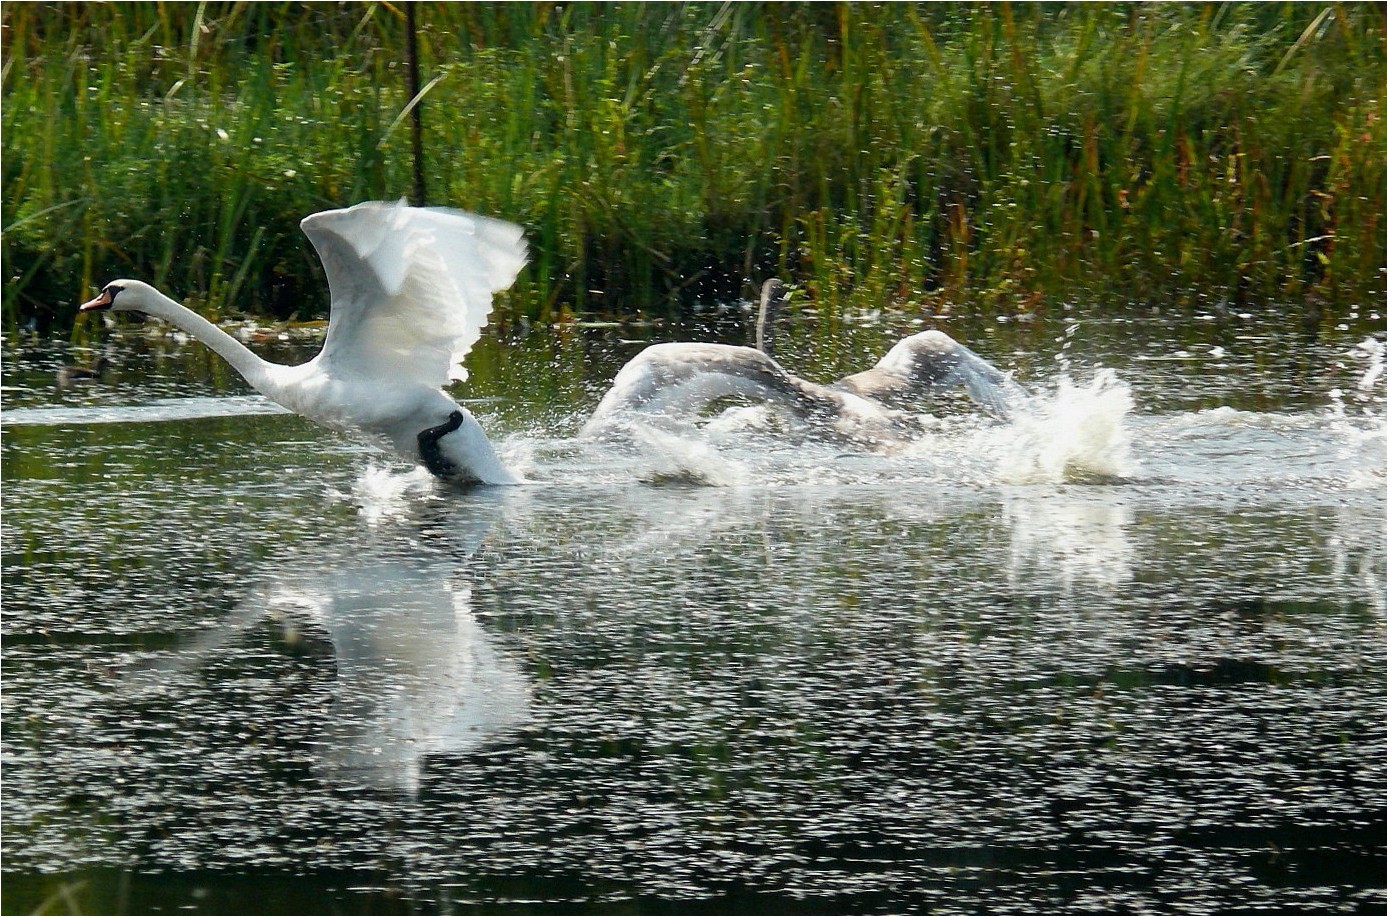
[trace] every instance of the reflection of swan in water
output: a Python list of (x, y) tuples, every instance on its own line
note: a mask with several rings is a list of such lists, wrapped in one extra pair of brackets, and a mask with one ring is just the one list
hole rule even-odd
[(368, 202), (349, 208), (310, 215), (300, 224), (322, 259), (331, 292), (331, 321), (321, 353), (306, 363), (294, 367), (267, 362), (207, 320), (139, 280), (114, 280), (79, 311), (139, 311), (172, 323), (218, 353), (257, 390), (276, 403), (330, 429), (362, 435), (440, 477), (467, 482), (514, 485), (520, 478), (503, 465), (476, 419), (440, 388), (451, 379), (464, 379), (461, 363), (487, 323), (494, 293), (510, 286), (527, 259), (520, 226), (445, 208), (414, 208), (399, 204)]
[(634, 416), (694, 417), (720, 398), (740, 396), (774, 405), (840, 433), (874, 439), (907, 437), (916, 429), (910, 408), (923, 397), (961, 385), (978, 404), (1003, 418), (1009, 418), (1028, 403), (1025, 390), (973, 351), (938, 330), (921, 332), (899, 341), (874, 367), (823, 386), (786, 372), (773, 358), (771, 326), (784, 301), (784, 285), (772, 279), (763, 286), (757, 329), (758, 349), (731, 345), (696, 343), (666, 343), (649, 346), (625, 365), (583, 429), (586, 435), (600, 435)]
[(424, 756), (434, 753), (461, 754), (527, 719), (530, 694), (528, 681), (515, 662), (496, 650), (471, 610), (469, 587), (451, 585), (441, 574), (402, 560), (339, 569), (325, 576), (283, 583), (271, 591), (265, 608), (291, 614), (304, 610), (329, 633), (336, 663), (336, 683), (328, 728), (322, 740), (319, 763), (323, 776), (335, 782), (360, 783), (412, 793), (418, 790)]
[(270, 616), (288, 631), (324, 631), (333, 648), (335, 680), (327, 727), (315, 747), (315, 771), (328, 780), (408, 793), (418, 790), (425, 757), (431, 754), (463, 754), (527, 719), (532, 689), (519, 663), (493, 645), (492, 636), (471, 611), (471, 588), (459, 578), (460, 558), (472, 554), (492, 520), (470, 514), (464, 521), (451, 514), (423, 535), (462, 540), (431, 556), (415, 538), (402, 545), (371, 543), (340, 546), (326, 564), (315, 557), (290, 557), (273, 577), (245, 598), (222, 625), (205, 632), (172, 657), (130, 674), (126, 687), (136, 693), (177, 691), (179, 675), (197, 669), (231, 642)]

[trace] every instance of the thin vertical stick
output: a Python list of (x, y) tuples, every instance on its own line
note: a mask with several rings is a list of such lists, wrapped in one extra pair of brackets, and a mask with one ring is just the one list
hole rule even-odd
[(426, 206), (422, 124), (422, 111), (423, 103), (420, 97), (420, 87), (415, 12), (415, 3), (408, 1), (405, 5), (406, 25), (406, 51), (410, 98), (416, 100), (411, 113), (411, 135), (413, 159), (413, 178), (412, 203), (416, 206)]

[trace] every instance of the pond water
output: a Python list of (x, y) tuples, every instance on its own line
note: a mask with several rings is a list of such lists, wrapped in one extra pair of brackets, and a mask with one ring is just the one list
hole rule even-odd
[[(943, 326), (1034, 389), (1038, 411), (1011, 424), (987, 421), (947, 399), (919, 442), (883, 453), (778, 427), (742, 411), (700, 428), (652, 430), (627, 442), (586, 442), (575, 435), (617, 368), (647, 340), (738, 337), (738, 326), (516, 328), (481, 344), (460, 393), (529, 486), (456, 491), (265, 403), (200, 346), (129, 326), (102, 346), (111, 361), (102, 379), (57, 387), (57, 367), (93, 352), (26, 338), (4, 341), (3, 910), (121, 913), (1292, 912), (1382, 913), (1385, 905), (1385, 430), (1382, 332), (1345, 328), (1314, 341), (1251, 315), (1133, 315)], [(819, 380), (866, 366), (913, 323), (880, 317), (836, 328), (797, 323), (782, 346), (787, 366)], [(314, 341), (256, 332), (262, 353), (295, 362), (313, 351)]]

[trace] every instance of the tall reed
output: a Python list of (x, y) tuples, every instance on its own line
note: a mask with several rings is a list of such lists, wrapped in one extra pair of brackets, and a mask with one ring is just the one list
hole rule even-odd
[[(532, 263), (506, 303), (518, 315), (660, 312), (747, 295), (772, 272), (803, 283), (827, 330), (858, 308), (1036, 311), (1060, 300), (1225, 301), (1252, 305), (1315, 302), (1325, 321), (1358, 304), (1382, 302), (1384, 282), (1384, 15), (1371, 4), (1024, 4), (426, 4), (416, 8), (427, 101), (424, 144), (432, 200), (521, 221), (532, 238)], [(140, 275), (206, 309), (308, 319), (325, 310), (320, 268), (295, 224), (308, 211), (408, 193), (411, 183), (403, 16), (388, 4), (130, 2), (118, 4), (8, 4), (4, 7), (3, 204), (5, 325), (67, 323), (77, 300), (112, 275)]]

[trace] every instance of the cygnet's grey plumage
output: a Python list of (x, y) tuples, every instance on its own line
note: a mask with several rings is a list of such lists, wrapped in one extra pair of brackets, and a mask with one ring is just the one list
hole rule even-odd
[(877, 441), (911, 435), (913, 410), (922, 397), (962, 385), (979, 405), (1006, 419), (1027, 403), (1027, 392), (977, 354), (940, 331), (926, 331), (901, 340), (875, 367), (824, 386), (810, 382), (784, 370), (774, 359), (774, 322), (785, 301), (785, 286), (773, 278), (763, 285), (756, 333), (758, 348), (702, 343), (666, 343), (649, 346), (625, 365), (585, 426), (585, 435), (601, 435), (632, 415), (694, 417), (718, 399), (737, 395), (787, 409), (793, 414), (849, 436)]
[(92, 360), (89, 366), (69, 365), (62, 365), (56, 373), (56, 381), (59, 388), (66, 388), (78, 382), (101, 379), (108, 365), (108, 359), (103, 355), (99, 355)]
[(755, 333), (756, 349), (770, 357), (774, 357), (774, 337), (775, 323), (781, 312), (787, 296), (785, 285), (777, 279), (773, 278), (766, 281), (762, 288)]
[(831, 386), (898, 409), (908, 409), (925, 397), (962, 386), (974, 401), (1003, 420), (1010, 419), (1029, 403), (1029, 394), (1009, 376), (970, 349), (939, 330), (927, 330), (900, 340), (873, 368), (842, 378)]

